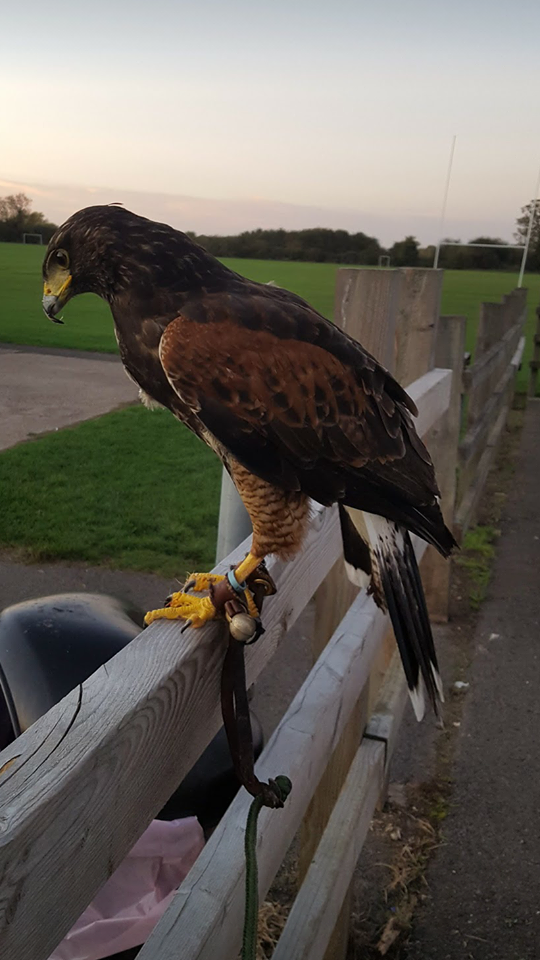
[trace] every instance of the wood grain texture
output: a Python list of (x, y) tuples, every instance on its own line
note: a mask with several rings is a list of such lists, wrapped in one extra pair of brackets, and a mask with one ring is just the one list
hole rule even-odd
[[(468, 510), (463, 505), (471, 490), (478, 486), (480, 466), (487, 448), (493, 446), (493, 434), (494, 424), (498, 422), (501, 410), (509, 407), (509, 389), (513, 395), (513, 387), (515, 376), (520, 364), (524, 346), (524, 338), (521, 338), (511, 358), (508, 362), (495, 388), (484, 405), (482, 415), (469, 428), (460, 443), (458, 452), (460, 469), (458, 499), (458, 525), (464, 533), (463, 519)], [(466, 525), (470, 523), (471, 513)]]
[[(309, 868), (313, 857), (348, 772), (352, 758), (360, 742), (361, 734), (367, 718), (367, 700), (359, 689), (357, 701), (344, 728), (343, 733), (329, 760), (318, 787), (309, 803), (300, 833), (299, 878), (303, 879)], [(314, 595), (315, 609), (315, 620), (312, 642), (313, 662), (317, 661), (359, 591), (346, 577), (342, 558), (340, 558)], [(347, 896), (343, 905), (342, 914), (337, 920), (334, 933), (330, 938), (326, 960), (342, 960), (346, 954), (348, 939), (351, 897)]]
[[(441, 494), (441, 507), (445, 521), (451, 530), (453, 526), (457, 486), (457, 455), (461, 425), (462, 381), (466, 325), (466, 318), (457, 316), (441, 316), (439, 323), (435, 357), (436, 365), (451, 369), (450, 395), (447, 409), (431, 428), (426, 438), (434, 464)], [(431, 546), (426, 552), (421, 570), (428, 611), (433, 621), (446, 622), (449, 614), (451, 563), (443, 557)]]
[(364, 737), (382, 741), (386, 744), (385, 770), (388, 771), (394, 749), (396, 744), (403, 715), (408, 699), (407, 686), (399, 652), (395, 649), (379, 691), (379, 695), (365, 730)]
[(528, 397), (535, 397), (537, 392), (538, 371), (540, 367), (540, 307), (537, 307), (536, 312), (537, 321), (536, 324), (536, 331), (534, 337), (533, 355), (529, 364), (530, 368), (528, 387)]
[(465, 388), (469, 393), (468, 416), (469, 425), (482, 418), (486, 404), (513, 356), (520, 339), (522, 331), (522, 322), (513, 325), (509, 330), (505, 331), (501, 339), (494, 344), (466, 371), (465, 380)]
[(408, 387), (408, 393), (417, 404), (419, 411), (416, 421), (416, 428), (420, 437), (424, 438), (430, 429), (448, 410), (452, 388), (452, 369), (435, 368), (427, 372)]
[[(45, 960), (192, 766), (220, 725), (219, 682), (224, 646), (223, 627), (180, 633), (180, 626), (163, 621), (149, 628), (0, 754), (0, 802), (3, 822), (0, 838), (0, 939), (4, 955), (12, 960)], [(252, 682), (273, 653), (341, 550), (339, 526), (334, 510), (317, 511), (303, 555), (286, 572), (283, 564), (269, 564), (280, 591), (265, 607), (266, 635), (247, 651), (248, 683)], [(240, 547), (230, 560), (240, 559), (245, 551)]]
[(341, 792), (319, 844), (307, 875), (293, 906), (286, 925), (273, 955), (273, 960), (319, 960), (324, 957), (357, 861), (368, 830), (383, 783), (385, 759), (385, 744), (364, 740), (353, 760)]
[[(432, 364), (434, 334), (442, 281), (442, 272), (407, 270), (388, 271), (372, 270), (340, 270), (337, 277), (335, 323), (356, 339), (405, 385), (426, 372)], [(300, 877), (307, 871), (357, 750), (371, 703), (395, 647), (393, 633), (389, 627), (385, 641), (379, 648), (375, 665), (366, 688), (362, 691), (339, 745), (333, 755), (320, 785), (311, 802), (301, 832)], [(343, 583), (343, 567), (338, 563), (316, 594), (316, 628), (312, 646), (315, 660), (350, 602), (353, 588)], [(342, 915), (335, 917), (336, 927), (333, 934), (326, 939), (327, 947), (324, 960), (344, 960), (347, 951), (350, 895), (343, 898)], [(448, 397), (437, 377), (416, 383), (417, 396), (427, 396), (421, 413), (431, 415), (433, 404), (440, 400), (443, 409), (448, 403)], [(416, 422), (420, 432), (426, 427)]]
[[(386, 628), (386, 618), (363, 592), (358, 597), (296, 696), (256, 765), (260, 778), (285, 774), (291, 777), (293, 788), (284, 808), (277, 811), (263, 810), (260, 815), (258, 836), (259, 896), (263, 898), (299, 825), (308, 803), (339, 740), (361, 690), (366, 683), (374, 654)], [(212, 836), (137, 960), (223, 960), (235, 959), (240, 944), (244, 902), (244, 863), (243, 840), (246, 819), (251, 798), (241, 790)]]
[(273, 960), (320, 960), (325, 955), (330, 933), (335, 925), (370, 824), (391, 760), (407, 699), (407, 688), (399, 655), (396, 650), (389, 666), (376, 708), (367, 725), (362, 743), (352, 763), (343, 787), (293, 907), (273, 956)]
[(435, 349), (442, 291), (443, 271), (429, 268), (404, 268), (400, 271), (402, 277), (395, 337), (394, 376), (406, 387), (435, 366)]
[[(468, 486), (460, 486), (459, 498), (454, 525), (456, 536), (460, 541), (474, 520), (488, 474), (494, 459), (499, 440), (506, 422), (514, 391), (516, 374), (520, 364), (526, 339), (522, 337), (510, 364), (502, 379), (498, 389), (489, 406), (489, 416), (482, 423), (482, 446), (477, 436), (475, 447), (467, 446), (465, 454), (460, 443), (460, 457), (464, 458), (469, 451), (469, 457), (462, 472), (469, 479)], [(471, 466), (471, 460), (475, 465), (474, 471)], [(467, 435), (462, 443), (467, 442)]]
[(399, 306), (403, 285), (403, 276), (401, 270), (356, 269), (339, 269), (337, 273), (334, 319), (337, 325), (355, 339), (387, 369), (392, 373), (394, 366), (396, 325)]
[[(399, 271), (361, 270), (338, 270), (336, 286), (335, 323), (355, 339), (392, 373), (394, 369), (397, 318), (404, 287), (403, 274)], [(301, 877), (307, 871), (337, 799), (359, 745), (369, 706), (369, 678), (364, 690), (358, 690), (358, 698), (342, 737), (332, 756), (319, 787), (312, 798), (301, 831), (299, 866)], [(330, 638), (336, 625), (344, 615), (355, 590), (344, 577), (343, 564), (335, 566), (316, 594), (316, 627), (312, 643), (314, 662)], [(342, 915), (336, 918), (335, 930), (327, 939), (326, 960), (344, 960), (347, 950), (350, 912), (350, 894), (343, 899)]]

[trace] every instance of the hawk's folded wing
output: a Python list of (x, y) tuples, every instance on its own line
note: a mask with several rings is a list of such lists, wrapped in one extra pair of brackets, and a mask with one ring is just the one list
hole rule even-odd
[(351, 506), (406, 522), (414, 530), (429, 524), (429, 515), (438, 492), (430, 457), (415, 430), (410, 412), (416, 412), (414, 404), (397, 382), (358, 344), (293, 295), (275, 288), (264, 294), (255, 293), (210, 295), (188, 303), (180, 316), (167, 326), (160, 343), (160, 361), (173, 388), (196, 414), (214, 440), (253, 473), (284, 489), (300, 489), (324, 505), (339, 500)]

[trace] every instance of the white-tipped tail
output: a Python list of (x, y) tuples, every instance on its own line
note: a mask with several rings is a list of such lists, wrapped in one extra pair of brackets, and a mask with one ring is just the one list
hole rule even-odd
[(425, 707), (424, 684), (420, 677), (416, 688), (409, 688), (408, 692), (417, 721), (419, 722), (423, 719), (425, 712)]
[(350, 582), (361, 589), (368, 588), (370, 581), (370, 575), (361, 569), (354, 566), (346, 560), (344, 562), (347, 575)]
[(369, 588), (377, 604), (388, 613), (391, 619), (406, 676), (410, 697), (417, 719), (421, 721), (425, 712), (425, 689), (436, 712), (439, 702), (444, 702), (443, 691), (432, 634), (417, 562), (407, 530), (384, 518), (364, 512), (359, 522), (353, 521), (344, 508), (340, 506), (340, 514), (347, 574), (352, 582), (362, 587), (369, 581)]

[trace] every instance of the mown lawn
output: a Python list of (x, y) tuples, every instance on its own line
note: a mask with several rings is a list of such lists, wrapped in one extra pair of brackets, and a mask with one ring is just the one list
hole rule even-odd
[[(117, 349), (109, 309), (97, 296), (85, 295), (74, 300), (65, 308), (65, 326), (55, 325), (46, 319), (41, 309), (41, 265), (44, 254), (44, 247), (0, 243), (0, 341), (58, 348), (58, 347), (114, 353)], [(271, 261), (229, 259), (223, 261), (232, 269), (260, 282), (272, 280), (302, 296), (326, 317), (333, 317), (336, 265)], [(518, 274), (509, 273), (463, 271), (445, 271), (442, 304), (442, 313), (466, 315), (467, 319), (467, 349), (473, 350), (480, 302), (498, 300), (517, 285)], [(528, 275), (525, 282), (529, 289), (527, 334), (528, 342), (519, 388), (524, 388), (526, 381), (526, 365), (531, 355), (533, 330), (535, 322), (534, 310), (540, 301), (540, 275)]]
[[(213, 564), (219, 497), (220, 467), (215, 456), (165, 411), (150, 412), (136, 406), (27, 443), (0, 454), (0, 545), (14, 550), (21, 558), (37, 560), (74, 560), (183, 576), (188, 570)], [(94, 296), (84, 296), (71, 303), (65, 311), (66, 326), (51, 324), (40, 312), (42, 248), (0, 244), (0, 340), (52, 347), (66, 347), (110, 352), (117, 349), (108, 308)], [(272, 280), (301, 294), (326, 316), (332, 316), (336, 265), (238, 260), (226, 261), (233, 269), (259, 281)], [(516, 285), (517, 275), (453, 271), (445, 273), (442, 312), (468, 316), (468, 350), (473, 348), (479, 302), (498, 299)], [(530, 290), (528, 327), (530, 355), (535, 308), (540, 299), (540, 275), (526, 278)], [(526, 385), (525, 363), (519, 386)]]
[(0, 454), (0, 544), (15, 551), (15, 555), (32, 561), (73, 560), (180, 576), (214, 562), (221, 466), (211, 451), (165, 410), (149, 411), (141, 406), (136, 406), (21, 444)]

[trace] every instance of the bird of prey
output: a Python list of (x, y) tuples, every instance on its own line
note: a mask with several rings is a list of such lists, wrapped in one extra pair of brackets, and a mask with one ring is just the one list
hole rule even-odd
[[(48, 318), (59, 322), (58, 313), (70, 298), (89, 291), (99, 295), (110, 304), (121, 357), (126, 370), (147, 397), (167, 408), (215, 451), (230, 474), (251, 518), (253, 535), (250, 553), (228, 577), (230, 590), (247, 593), (245, 581), (268, 554), (289, 560), (300, 550), (309, 524), (310, 498), (325, 506), (338, 502), (347, 574), (355, 584), (368, 586), (377, 604), (390, 614), (417, 718), (424, 714), (423, 680), (434, 709), (443, 692), (419, 573), (409, 533), (416, 533), (447, 557), (455, 543), (442, 518), (432, 461), (414, 426), (415, 404), (404, 390), (367, 351), (298, 296), (278, 287), (254, 283), (227, 268), (182, 232), (131, 213), (118, 204), (88, 207), (72, 215), (53, 235), (43, 264), (43, 306)], [(185, 619), (198, 627), (218, 614), (211, 597), (185, 592), (174, 593), (169, 606), (154, 615)], [(194, 574), (191, 585), (200, 593), (212, 586), (215, 576)], [(353, 523), (347, 507), (363, 511), (361, 523)]]

